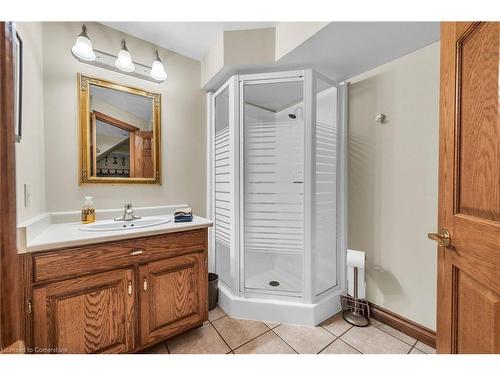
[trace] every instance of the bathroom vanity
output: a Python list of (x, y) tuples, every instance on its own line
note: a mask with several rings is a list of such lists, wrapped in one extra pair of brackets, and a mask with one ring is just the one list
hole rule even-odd
[[(180, 333), (203, 324), (208, 315), (207, 286), (207, 229), (212, 222), (196, 216), (192, 223), (179, 224), (171, 222), (154, 227), (111, 233), (81, 232), (77, 240), (70, 234), (82, 224), (51, 224), (37, 235), (22, 258), (26, 316), (25, 332), (27, 347), (34, 352), (67, 353), (112, 353), (135, 352)], [(64, 242), (63, 233), (74, 242)], [(48, 238), (54, 239), (52, 250)]]
[[(138, 208), (134, 216), (131, 203), (126, 203), (124, 211), (112, 209), (95, 210), (97, 221), (90, 220), (82, 225), (82, 214), (94, 208), (89, 196), (82, 211), (45, 213), (17, 226), (17, 249), (20, 254), (22, 271), (18, 278), (23, 288), (24, 338), (29, 353), (112, 353), (135, 352), (202, 324), (207, 318), (207, 276), (208, 227), (213, 223), (209, 220), (195, 216), (190, 223), (173, 223), (174, 210), (188, 205), (146, 207)], [(155, 191), (160, 195), (162, 181), (161, 170), (161, 104), (161, 93), (150, 91), (151, 85), (138, 88), (78, 73), (77, 77), (79, 132), (79, 184), (94, 184), (93, 191), (100, 192), (97, 184), (114, 184), (118, 197), (121, 191), (118, 184), (134, 184), (139, 187), (135, 195), (151, 194), (152, 190), (141, 190), (141, 184), (159, 185)], [(108, 199), (101, 198), (101, 204), (111, 204)], [(87, 191), (88, 186), (82, 187), (81, 192)]]

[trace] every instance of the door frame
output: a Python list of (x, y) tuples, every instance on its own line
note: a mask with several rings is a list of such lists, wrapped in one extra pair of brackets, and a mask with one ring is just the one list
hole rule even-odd
[(20, 276), (19, 257), (16, 246), (16, 216), (15, 173), (15, 145), (14, 122), (13, 85), (13, 39), (15, 31), (11, 22), (0, 22), (0, 176), (0, 235), (0, 347), (7, 347), (21, 338), (21, 323)]

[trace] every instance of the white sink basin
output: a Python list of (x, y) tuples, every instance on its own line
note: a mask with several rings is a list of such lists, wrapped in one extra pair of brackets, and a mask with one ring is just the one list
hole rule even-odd
[(130, 221), (122, 221), (106, 220), (100, 221), (90, 224), (86, 224), (82, 225), (79, 229), (85, 231), (109, 231), (126, 230), (130, 230), (153, 226), (164, 224), (170, 222), (171, 220), (170, 218), (158, 217), (144, 217), (146, 218), (137, 219)]

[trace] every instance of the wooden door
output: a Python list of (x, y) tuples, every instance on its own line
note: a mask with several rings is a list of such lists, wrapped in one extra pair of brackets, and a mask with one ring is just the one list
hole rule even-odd
[(91, 159), (92, 167), (91, 176), (98, 176), (97, 163), (97, 123), (96, 115), (95, 111), (92, 111), (90, 115), (91, 133), (90, 141), (91, 143)]
[(204, 253), (195, 253), (150, 263), (139, 268), (141, 289), (139, 293), (141, 330), (140, 336), (142, 345), (171, 336), (190, 327), (202, 324), (207, 318), (207, 270), (203, 265), (205, 261)]
[(35, 347), (51, 350), (63, 353), (111, 353), (126, 352), (132, 350), (134, 346), (134, 303), (133, 270), (127, 269), (112, 271), (53, 283), (33, 289), (33, 339)]
[[(152, 151), (152, 143), (153, 131), (137, 131), (134, 135), (134, 149), (130, 151), (132, 156), (131, 159), (131, 177), (152, 178), (154, 177), (154, 173)], [(131, 149), (132, 147), (132, 140), (131, 142)]]
[(500, 353), (500, 118), (499, 77), (500, 23), (484, 22), (478, 23), (443, 23), (441, 31), (441, 95), (439, 204), (439, 227), (448, 229), (451, 237), (450, 246), (439, 246), (438, 265), (438, 291), (437, 352), (442, 353)]

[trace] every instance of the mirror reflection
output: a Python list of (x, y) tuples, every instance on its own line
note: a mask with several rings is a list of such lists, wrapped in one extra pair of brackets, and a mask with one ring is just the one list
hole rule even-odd
[(160, 167), (161, 153), (160, 140), (161, 118), (161, 99), (160, 94), (154, 93), (108, 81), (90, 77), (78, 74), (79, 84), (80, 144), (80, 183), (128, 183), (161, 184)]
[(152, 152), (153, 124), (153, 100), (150, 98), (90, 84), (91, 150), (91, 158), (92, 162), (91, 175), (97, 177), (125, 177), (154, 178), (154, 171)]

